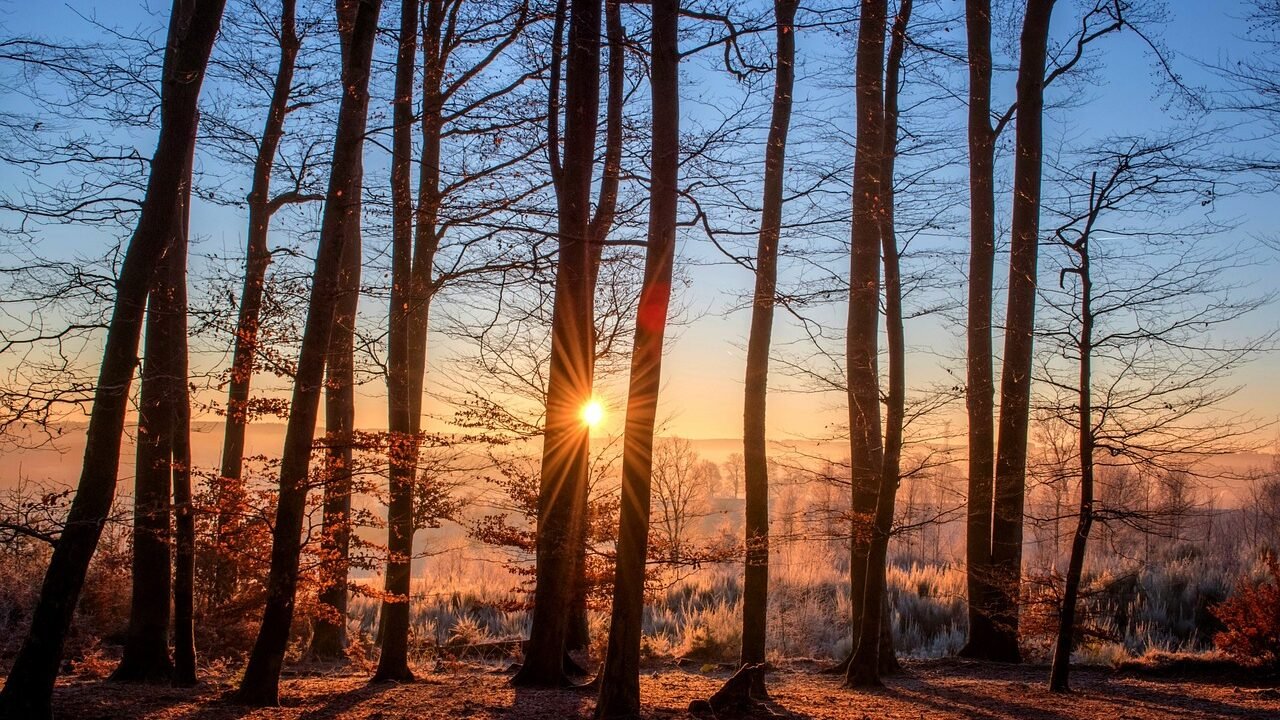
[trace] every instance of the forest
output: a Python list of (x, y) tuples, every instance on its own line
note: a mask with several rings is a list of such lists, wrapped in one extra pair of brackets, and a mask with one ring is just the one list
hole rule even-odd
[(0, 4), (0, 719), (745, 718), (1280, 718), (1280, 0), (209, 0), (73, 0), (50, 4)]

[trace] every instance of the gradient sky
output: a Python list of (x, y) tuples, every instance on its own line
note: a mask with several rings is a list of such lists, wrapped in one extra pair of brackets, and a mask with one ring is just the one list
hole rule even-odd
[[(690, 263), (690, 285), (681, 297), (696, 319), (678, 330), (665, 364), (661, 412), (671, 417), (667, 432), (701, 438), (740, 436), (743, 363), (748, 313), (738, 309), (753, 280), (747, 270), (726, 263), (697, 232), (682, 230), (681, 253)], [(1151, 56), (1133, 35), (1116, 35), (1090, 50), (1100, 71), (1085, 85), (1052, 87), (1049, 102), (1070, 103), (1051, 112), (1046, 122), (1046, 144), (1079, 143), (1113, 134), (1145, 132), (1169, 125), (1172, 113), (1160, 88)], [(1155, 30), (1188, 83), (1215, 92), (1222, 84), (1199, 62), (1218, 63), (1251, 51), (1238, 40), (1245, 34), (1248, 2), (1174, 0), (1169, 3), (1169, 21)], [(9, 34), (37, 33), (49, 37), (91, 38), (97, 35), (73, 10), (95, 15), (121, 27), (154, 27), (163, 22), (169, 4), (154, 0), (146, 7), (129, 0), (30, 3), (0, 0), (0, 22)], [(957, 369), (963, 345), (957, 327), (949, 319), (931, 316), (908, 325), (910, 386), (919, 387), (947, 380), (947, 368)], [(777, 391), (769, 399), (769, 427), (772, 438), (822, 436), (845, 412), (839, 398)], [(831, 67), (846, 67), (850, 83), (852, 64), (845, 49), (826, 36), (803, 32), (799, 36), (800, 71), (797, 92), (798, 104), (831, 96)], [(1237, 231), (1214, 242), (1240, 241), (1276, 233), (1280, 225), (1280, 206), (1273, 195), (1229, 198), (1214, 209), (1220, 217), (1238, 220)], [(1280, 359), (1272, 353), (1244, 369), (1235, 379), (1248, 389), (1233, 401), (1233, 407), (1272, 416), (1280, 405), (1280, 392), (1274, 379), (1280, 371)], [(196, 206), (192, 222), (206, 249), (232, 253), (243, 246), (244, 222), (234, 211)], [(48, 232), (42, 241), (44, 251), (70, 254), (106, 241), (76, 228)], [(364, 389), (358, 422), (370, 428), (386, 425), (377, 382)], [(929, 239), (934, 248), (959, 252), (967, 247), (966, 222)], [(1055, 13), (1055, 36), (1064, 37), (1077, 21), (1078, 3), (1061, 0)], [(601, 392), (613, 411), (602, 432), (618, 431), (625, 398), (613, 387)], [(1275, 325), (1273, 307), (1234, 330), (1256, 335)], [(1256, 280), (1262, 288), (1275, 288), (1276, 258), (1259, 253), (1265, 263), (1258, 267)], [(997, 79), (997, 105), (1012, 97), (1012, 75), (1007, 73)], [(692, 98), (707, 91), (696, 69), (686, 75), (686, 89)], [(797, 337), (794, 325), (780, 316), (777, 338), (783, 342)], [(23, 181), (11, 168), (0, 166), (0, 186), (10, 187)], [(823, 322), (841, 323), (844, 308), (836, 306), (817, 313)], [(957, 106), (947, 118), (962, 128), (963, 114)], [(1241, 138), (1254, 132), (1232, 120)], [(956, 22), (950, 32), (962, 41), (963, 26)], [(960, 13), (961, 2), (942, 2), (942, 6)], [(143, 139), (138, 144), (149, 155), (152, 141)], [(796, 270), (783, 265), (784, 283)], [(686, 103), (686, 112), (699, 113), (696, 103)], [(831, 153), (852, 152), (847, 146), (835, 146)], [(433, 364), (432, 372), (448, 371)], [(12, 100), (0, 99), (0, 109)], [(852, 115), (851, 97), (845, 109)]]

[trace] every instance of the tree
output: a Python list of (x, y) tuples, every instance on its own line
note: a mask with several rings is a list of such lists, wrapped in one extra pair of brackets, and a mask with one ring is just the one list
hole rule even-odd
[(728, 458), (723, 464), (722, 476), (727, 479), (732, 489), (734, 500), (739, 497), (744, 478), (745, 466), (745, 456), (741, 453), (731, 453)]
[[(259, 332), (266, 274), (273, 255), (268, 244), (270, 222), (274, 214), (289, 203), (313, 197), (296, 189), (272, 195), (271, 181), (294, 91), (295, 66), (301, 43), (296, 26), (296, 0), (281, 0), (277, 37), (280, 52), (265, 120), (253, 165), (251, 187), (248, 197), (248, 228), (243, 288), (240, 297), (227, 395), (225, 426), (216, 502), (218, 535), (233, 543), (236, 532), (235, 506), (245, 491), (242, 478), (246, 428), (250, 417), (250, 392), (259, 342)], [(227, 600), (236, 583), (236, 568), (223, 552), (216, 561), (213, 605), (219, 605)]]
[[(783, 185), (788, 131), (790, 127), (795, 70), (795, 14), (799, 3), (794, 0), (777, 0), (774, 5), (777, 56), (771, 117), (765, 155), (762, 208), (756, 257), (755, 280), (745, 373), (743, 453), (741, 457), (743, 482), (745, 489), (745, 556), (743, 598), (743, 644), (739, 665), (755, 665), (765, 662), (767, 621), (769, 558), (769, 488), (766, 429), (766, 407), (769, 357), (777, 289), (777, 259), (783, 208)], [(734, 491), (736, 498), (738, 485), (735, 474)], [(762, 679), (757, 694), (765, 690)]]
[[(191, 605), (193, 574), (184, 571), (180, 584), (171, 575), (171, 519), (174, 507), (185, 496), (186, 515), (190, 517), (189, 440), (189, 400), (187, 393), (186, 314), (187, 217), (189, 207), (192, 157), (188, 156), (173, 229), (174, 240), (159, 267), (148, 299), (142, 376), (140, 386), (135, 479), (135, 496), (129, 628), (121, 662), (110, 679), (123, 682), (195, 684)], [(177, 677), (169, 652), (170, 599), (175, 602), (175, 639), (183, 667), (181, 678)], [(184, 551), (191, 549), (189, 527), (183, 529)]]
[[(966, 532), (970, 638), (961, 652), (962, 656), (1007, 661), (1018, 661), (1017, 621), (1031, 372), (1032, 330), (1034, 323), (1044, 91), (1052, 82), (1069, 74), (1081, 60), (1088, 45), (1124, 27), (1134, 27), (1128, 2), (1097, 1), (1084, 13), (1079, 27), (1066, 43), (1065, 58), (1046, 74), (1049, 24), (1053, 1), (1029, 4), (1022, 23), (1016, 102), (991, 123), (991, 3), (977, 0), (965, 3), (970, 75), (969, 116), (971, 238), (968, 298), (966, 399), (969, 418), (969, 512)], [(991, 322), (995, 248), (994, 159), (995, 143), (1016, 114), (1016, 125), (1012, 238), (1001, 391), (999, 447), (994, 433)], [(1152, 40), (1134, 28), (1141, 39), (1160, 56)]]
[(343, 94), (335, 137), (333, 161), (307, 315), (281, 463), (278, 500), (272, 536), (271, 566), (261, 626), (237, 695), (239, 701), (256, 705), (278, 704), (278, 682), (291, 626), (298, 575), (302, 526), (316, 416), (341, 284), (346, 245), (356, 236), (348, 227), (359, 222), (360, 205), (361, 157), (368, 105), (368, 83), (381, 0), (339, 0), (337, 7), (339, 28), (343, 38)]
[[(1218, 406), (1235, 392), (1221, 384), (1228, 374), (1271, 343), (1271, 335), (1237, 341), (1214, 342), (1207, 334), (1260, 308), (1268, 298), (1247, 294), (1238, 283), (1220, 279), (1243, 266), (1247, 257), (1206, 247), (1216, 229), (1209, 221), (1178, 224), (1187, 207), (1211, 204), (1218, 195), (1217, 170), (1204, 158), (1206, 142), (1196, 135), (1173, 132), (1161, 139), (1116, 138), (1086, 155), (1080, 167), (1067, 171), (1068, 192), (1057, 212), (1062, 217), (1052, 236), (1064, 255), (1059, 272), (1059, 289), (1044, 292), (1054, 322), (1038, 332), (1049, 346), (1039, 371), (1041, 383), (1052, 389), (1041, 411), (1075, 430), (1080, 500), (1065, 581), (1049, 687), (1055, 693), (1069, 690), (1069, 664), (1077, 627), (1076, 612), (1092, 525), (1115, 517), (1095, 502), (1096, 469), (1151, 470), (1171, 479), (1177, 501), (1160, 512), (1185, 515), (1192, 469), (1186, 461), (1241, 450), (1243, 440), (1257, 428), (1247, 418), (1223, 414)], [(1076, 380), (1074, 385), (1063, 373), (1068, 356), (1075, 361)]]
[[(416, 472), (415, 405), (412, 400), (410, 337), (413, 291), (413, 209), (410, 173), (412, 148), (414, 63), (422, 4), (419, 0), (401, 0), (400, 34), (397, 54), (393, 108), (392, 171), (392, 268), (388, 336), (388, 456), (390, 498), (388, 516), (388, 559), (386, 591), (404, 594), (384, 601), (382, 612), (382, 649), (375, 679), (409, 680), (413, 677), (407, 666), (407, 638), (409, 558), (392, 557), (392, 553), (412, 553), (412, 485)], [(438, 3), (432, 3), (432, 10), (425, 25), (438, 34)], [(439, 82), (439, 78), (428, 75), (426, 82)]]
[(589, 433), (579, 414), (591, 395), (592, 304), (590, 290), (589, 201), (599, 98), (601, 0), (573, 0), (569, 3), (570, 21), (566, 80), (564, 158), (558, 195), (559, 251), (553, 311), (551, 356), (548, 379), (542, 470), (540, 479), (537, 548), (537, 574), (531, 631), (522, 667), (512, 680), (515, 685), (560, 685), (566, 682), (564, 667), (569, 609), (572, 603), (578, 540), (585, 511), (581, 486), (587, 482)]
[[(639, 685), (640, 653), (649, 526), (651, 482), (659, 480), (654, 455), (654, 436), (664, 340), (671, 297), (676, 240), (680, 135), (678, 0), (659, 0), (654, 3), (651, 54), (652, 131), (649, 235), (646, 247), (645, 272), (636, 324), (623, 453), (623, 481), (612, 614), (596, 718), (640, 717)], [(620, 52), (620, 47), (612, 46), (610, 53)]]
[(159, 261), (172, 245), (183, 175), (195, 140), (198, 96), (223, 11), (223, 0), (206, 0), (196, 3), (175, 3), (171, 12), (161, 94), (161, 127), (142, 209), (116, 284), (115, 304), (105, 344), (87, 436), (84, 466), (66, 526), (51, 558), (29, 633), (0, 693), (0, 716), (38, 718), (51, 716), (50, 699), (65, 639), (85, 576), (113, 496), (119, 463), (120, 443), (146, 302)]

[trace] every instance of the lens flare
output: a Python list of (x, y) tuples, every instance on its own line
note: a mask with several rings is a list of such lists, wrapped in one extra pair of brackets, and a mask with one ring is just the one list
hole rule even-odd
[(604, 420), (605, 414), (605, 409), (602, 403), (598, 400), (592, 399), (585, 404), (581, 411), (581, 418), (583, 423), (590, 428), (595, 428)]

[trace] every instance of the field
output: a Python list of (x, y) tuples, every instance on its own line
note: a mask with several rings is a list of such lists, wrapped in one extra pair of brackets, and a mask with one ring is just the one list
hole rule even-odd
[[(908, 662), (905, 675), (888, 679), (883, 690), (868, 692), (842, 689), (837, 678), (816, 674), (816, 664), (788, 664), (770, 680), (773, 699), (767, 710), (777, 716), (818, 720), (900, 720), (970, 718), (985, 720), (1066, 720), (1096, 718), (1114, 720), (1242, 718), (1274, 718), (1280, 715), (1280, 690), (1236, 684), (1226, 678), (1148, 678), (1093, 667), (1077, 671), (1071, 696), (1050, 695), (1044, 688), (1045, 667), (1032, 665), (1015, 667), (947, 660)], [(232, 704), (223, 698), (232, 688), (230, 677), (208, 682), (196, 692), (112, 684), (93, 679), (64, 679), (55, 693), (55, 711), (59, 717), (86, 720), (230, 720), (234, 718), (268, 718), (284, 720), (394, 720), (413, 718), (519, 718), (533, 720), (590, 717), (595, 695), (585, 690), (517, 690), (510, 687), (502, 667), (457, 663), (419, 671), (419, 682), (408, 685), (369, 685), (365, 673), (290, 677), (282, 685), (282, 708), (252, 709)], [(718, 687), (726, 671), (664, 663), (649, 666), (641, 678), (646, 718), (686, 718), (688, 701), (706, 697)]]

